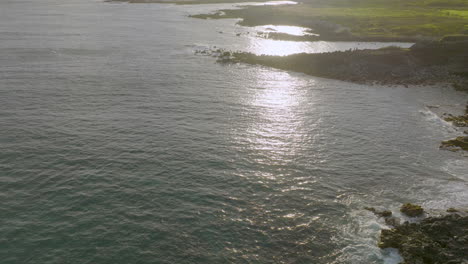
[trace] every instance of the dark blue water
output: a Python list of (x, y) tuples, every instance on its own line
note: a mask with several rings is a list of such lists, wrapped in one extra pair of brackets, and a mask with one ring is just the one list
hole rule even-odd
[[(376, 247), (379, 231), (386, 226), (363, 206), (381, 206), (396, 211), (402, 202), (417, 202), (430, 209), (467, 205), (466, 171), (468, 162), (461, 154), (437, 150), (441, 141), (461, 133), (428, 111), (426, 104), (438, 104), (456, 109), (464, 106), (467, 96), (444, 87), (387, 87), (358, 85), (248, 65), (218, 65), (213, 58), (193, 55), (196, 47), (217, 46), (261, 52), (297, 45), (234, 35), (247, 29), (235, 26), (233, 20), (209, 21), (191, 19), (186, 16), (220, 6), (183, 6), (139, 4), (113, 4), (90, 0), (53, 1), (0, 1), (0, 263), (396, 263), (398, 258)], [(324, 43), (331, 47), (350, 44)], [(307, 44), (311, 50), (318, 44)]]

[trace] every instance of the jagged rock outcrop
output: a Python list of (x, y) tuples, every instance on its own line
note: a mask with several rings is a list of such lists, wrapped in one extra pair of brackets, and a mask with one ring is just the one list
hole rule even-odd
[(430, 217), (425, 219), (418, 223), (409, 223), (407, 222), (392, 229), (386, 230), (382, 230), (379, 245), (380, 248), (397, 248), (404, 259), (404, 264), (464, 264), (468, 263), (468, 216), (461, 216), (457, 214), (450, 214), (442, 217)]
[(409, 203), (408, 203), (401, 205), (400, 211), (404, 214), (410, 217), (416, 217), (420, 216), (424, 214), (424, 210), (421, 206)]

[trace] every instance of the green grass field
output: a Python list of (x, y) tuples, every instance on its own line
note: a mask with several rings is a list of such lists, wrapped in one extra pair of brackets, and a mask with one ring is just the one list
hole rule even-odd
[(405, 1), (399, 0), (308, 0), (297, 5), (279, 6), (251, 6), (238, 10), (222, 10), (227, 14), (223, 16), (211, 15), (197, 17), (202, 18), (243, 18), (243, 25), (252, 26), (270, 24), (282, 24), (309, 27), (317, 21), (325, 21), (340, 25), (347, 29), (355, 36), (386, 37), (420, 36), (434, 38), (439, 38), (446, 35), (461, 34), (468, 34), (468, 0), (409, 0)]

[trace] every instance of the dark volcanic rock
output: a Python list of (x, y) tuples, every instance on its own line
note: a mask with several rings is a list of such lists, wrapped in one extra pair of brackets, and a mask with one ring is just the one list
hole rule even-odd
[(415, 217), (423, 215), (424, 211), (424, 210), (421, 206), (412, 204), (410, 203), (406, 203), (401, 206), (400, 211), (406, 215), (411, 217)]
[(389, 230), (382, 230), (379, 245), (380, 248), (397, 248), (404, 259), (406, 264), (461, 264), (468, 263), (468, 217), (455, 214), (452, 214), (441, 217), (435, 217), (427, 218), (418, 223), (406, 223)]

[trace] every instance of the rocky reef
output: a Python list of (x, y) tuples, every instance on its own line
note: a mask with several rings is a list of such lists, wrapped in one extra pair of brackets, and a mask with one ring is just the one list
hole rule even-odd
[[(468, 151), (468, 136), (460, 136), (453, 139), (442, 141), (440, 148), (443, 149), (453, 151), (457, 151), (461, 150)], [(444, 119), (445, 121), (450, 122), (455, 126), (458, 127), (468, 127), (468, 104), (465, 109), (465, 113), (463, 115), (457, 116), (452, 115), (448, 114)], [(465, 130), (464, 133), (468, 135), (468, 130)]]
[(450, 140), (442, 141), (440, 148), (443, 149), (454, 151), (463, 150), (468, 151), (468, 136), (460, 136), (458, 137)]
[(448, 116), (443, 119), (448, 122), (452, 122), (452, 124), (458, 127), (468, 127), (468, 103), (465, 109), (465, 113), (462, 115), (458, 116), (454, 116), (450, 114), (448, 114)]
[(416, 217), (421, 216), (424, 214), (424, 210), (421, 206), (409, 203), (408, 203), (401, 205), (400, 211), (406, 215), (410, 217)]
[(379, 217), (383, 217), (385, 219), (385, 223), (390, 226), (399, 226), (400, 224), (400, 219), (392, 216), (393, 214), (391, 211), (387, 210), (380, 210), (380, 211), (372, 207), (366, 207), (363, 209), (365, 209), (373, 213), (377, 216)]
[(388, 230), (382, 230), (378, 246), (381, 248), (397, 248), (404, 259), (406, 264), (459, 264), (468, 263), (468, 217), (455, 214), (451, 214), (441, 217), (430, 217), (425, 219), (418, 223), (410, 223), (406, 222), (403, 224)]
[[(364, 208), (370, 211), (380, 217), (384, 218), (386, 223), (393, 228), (381, 230), (380, 240), (378, 244), (379, 248), (394, 248), (398, 249), (404, 260), (403, 264), (464, 264), (468, 263), (468, 228), (468, 215), (462, 210), (450, 208), (446, 211), (447, 215), (428, 217), (418, 222), (405, 222), (400, 225), (400, 219), (393, 216), (391, 212), (386, 210), (377, 210), (371, 207)], [(407, 203), (401, 206), (400, 211), (411, 218), (414, 216), (424, 216), (424, 210), (421, 206)]]

